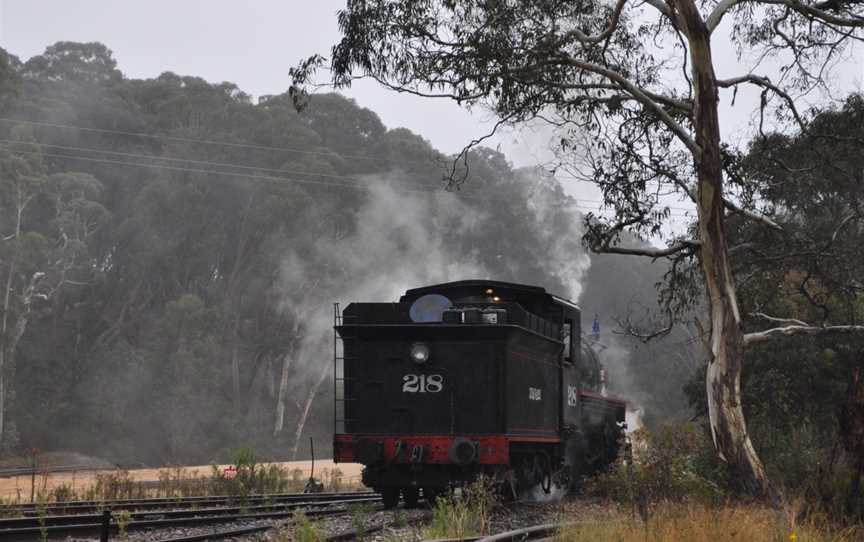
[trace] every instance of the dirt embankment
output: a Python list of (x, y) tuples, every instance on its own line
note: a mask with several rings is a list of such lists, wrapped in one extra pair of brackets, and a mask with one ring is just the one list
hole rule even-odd
[[(29, 500), (33, 483), (37, 492), (47, 493), (56, 488), (64, 486), (79, 494), (95, 484), (99, 474), (117, 473), (117, 468), (97, 468), (101, 465), (86, 462), (82, 464), (59, 464), (53, 461), (49, 462), (39, 461), (39, 472), (34, 477), (29, 474), (8, 476), (0, 478), (0, 498), (16, 501)], [(213, 465), (201, 465), (199, 466), (171, 467), (142, 469), (128, 469), (129, 478), (137, 482), (159, 482), (161, 474), (167, 469), (171, 470), (172, 478), (176, 478), (179, 470), (181, 478), (205, 478), (212, 475)], [(315, 477), (338, 468), (342, 474), (342, 480), (348, 484), (360, 484), (362, 465), (345, 463), (335, 464), (330, 460), (315, 460)], [(297, 470), (302, 471), (301, 478), (308, 478), (311, 470), (311, 461), (297, 461), (293, 462), (269, 463), (278, 465), (290, 472)], [(51, 468), (80, 466), (80, 470), (68, 470), (64, 468), (64, 472), (51, 472)], [(231, 465), (217, 465), (220, 470), (228, 469)]]

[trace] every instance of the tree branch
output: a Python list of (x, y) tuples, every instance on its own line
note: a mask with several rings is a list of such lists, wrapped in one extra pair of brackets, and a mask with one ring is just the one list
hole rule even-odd
[(742, 215), (750, 219), (761, 223), (772, 229), (779, 231), (783, 231), (783, 227), (778, 224), (766, 216), (742, 208), (725, 198), (723, 201), (724, 206), (731, 212)]
[(841, 325), (827, 326), (790, 325), (773, 328), (758, 332), (744, 334), (743, 343), (745, 347), (770, 340), (777, 337), (790, 336), (800, 336), (804, 335), (813, 336), (820, 336), (840, 334), (849, 334), (864, 333), (864, 325)]
[(701, 161), (702, 149), (690, 136), (684, 128), (662, 107), (641, 88), (618, 72), (596, 64), (577, 59), (565, 54), (560, 57), (560, 61), (575, 67), (601, 76), (616, 83), (645, 107), (657, 115), (660, 119), (670, 130), (690, 151), (697, 162)]
[(709, 15), (706, 21), (706, 24), (709, 34), (713, 32), (720, 23), (725, 15), (729, 10), (740, 2), (740, 0), (721, 0), (715, 7), (713, 11)]
[(718, 87), (725, 88), (733, 87), (743, 83), (749, 83), (770, 90), (786, 102), (799, 127), (806, 132), (806, 124), (800, 115), (795, 105), (795, 101), (789, 94), (772, 83), (768, 77), (760, 76), (752, 74), (745, 75), (723, 80), (719, 79), (717, 81)]
[(666, 323), (661, 327), (657, 327), (647, 331), (644, 331), (630, 322), (630, 315), (628, 314), (626, 320), (615, 319), (616, 323), (623, 331), (612, 330), (614, 334), (624, 335), (636, 338), (646, 344), (658, 337), (666, 336), (672, 331), (675, 321), (674, 316), (671, 310), (667, 308), (666, 313)]
[(564, 37), (572, 36), (582, 43), (591, 45), (599, 43), (609, 38), (616, 29), (620, 19), (620, 15), (627, 0), (618, 0), (613, 11), (610, 23), (603, 31), (596, 35), (591, 36), (584, 33), (578, 29), (571, 30)]
[(859, 17), (847, 18), (841, 17), (818, 8), (822, 6), (838, 9), (842, 3), (854, 4), (859, 2), (825, 2), (821, 4), (811, 5), (803, 4), (795, 0), (758, 0), (758, 3), (767, 4), (784, 5), (796, 12), (807, 17), (811, 17), (820, 21), (830, 24), (843, 27), (864, 27), (864, 18)]
[(672, 13), (669, 8), (664, 2), (663, 0), (645, 0), (645, 4), (646, 3), (656, 8), (661, 14), (665, 16), (671, 20), (672, 18)]
[(771, 316), (764, 313), (758, 312), (750, 313), (750, 317), (751, 316), (764, 319), (775, 323), (782, 324), (789, 324), (801, 326), (809, 326), (811, 325), (801, 320), (788, 318), (780, 318)]
[(685, 240), (663, 249), (651, 248), (632, 248), (612, 246), (608, 246), (608, 243), (597, 243), (591, 245), (592, 251), (599, 253), (634, 255), (644, 256), (654, 258), (667, 257), (686, 250), (693, 250), (698, 248), (702, 243), (697, 240)]

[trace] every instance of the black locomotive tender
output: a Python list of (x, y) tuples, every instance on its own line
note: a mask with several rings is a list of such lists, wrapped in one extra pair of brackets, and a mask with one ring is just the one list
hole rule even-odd
[(416, 505), (421, 487), (427, 501), (453, 484), (464, 483), (482, 473), (506, 482), (515, 494), (537, 484), (548, 492), (553, 482), (564, 486), (611, 463), (617, 454), (627, 402), (600, 393), (600, 367), (592, 352), (581, 344), (580, 309), (574, 303), (546, 292), (542, 287), (484, 280), (466, 280), (407, 290), (398, 303), (350, 303), (340, 316), (337, 303), (334, 347), (336, 391), (334, 461), (364, 463), (363, 482), (384, 496), (385, 507), (396, 506), (401, 493), (407, 506)]

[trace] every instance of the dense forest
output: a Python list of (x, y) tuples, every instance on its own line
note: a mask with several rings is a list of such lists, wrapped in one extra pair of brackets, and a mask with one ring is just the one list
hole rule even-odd
[(590, 257), (582, 245), (582, 210), (554, 178), (538, 170), (515, 170), (499, 152), (480, 148), (470, 155), (470, 182), (460, 191), (443, 191), (442, 173), (453, 161), (404, 128), (387, 129), (374, 113), (337, 94), (317, 94), (299, 115), (288, 94), (252, 98), (234, 85), (167, 73), (146, 81), (126, 78), (105, 45), (61, 42), (25, 62), (3, 52), (0, 169), (0, 277), (4, 282), (2, 365), (3, 453), (20, 454), (29, 449), (78, 451), (128, 465), (225, 461), (239, 448), (252, 448), (263, 458), (304, 457), (309, 435), (327, 452), (332, 424), (332, 343), (333, 301), (395, 300), (404, 289), (430, 283), (476, 277), (537, 284), (583, 303), (587, 327), (598, 315), (612, 389), (637, 401), (651, 421), (687, 416), (683, 384), (696, 367), (697, 342), (683, 328), (665, 342), (636, 348), (637, 341), (610, 333), (622, 314), (653, 307), (663, 266), (613, 257)]

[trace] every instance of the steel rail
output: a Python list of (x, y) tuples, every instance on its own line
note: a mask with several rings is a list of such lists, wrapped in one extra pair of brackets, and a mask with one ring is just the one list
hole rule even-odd
[(205, 533), (157, 540), (156, 542), (195, 542), (228, 538), (266, 531), (275, 527), (272, 523), (264, 525), (246, 527), (220, 531), (216, 531)]
[(7, 516), (17, 513), (26, 516), (33, 516), (71, 512), (77, 513), (92, 512), (99, 512), (105, 509), (123, 509), (138, 510), (219, 505), (229, 503), (242, 503), (251, 504), (265, 502), (279, 503), (302, 502), (314, 502), (331, 499), (353, 500), (377, 497), (377, 494), (370, 492), (346, 492), (344, 493), (330, 493), (308, 494), (297, 493), (277, 494), (259, 494), (244, 496), (216, 496), (186, 497), (128, 500), (84, 501), (72, 501), (52, 503), (41, 506), (30, 504), (0, 506), (0, 514)]
[[(127, 499), (97, 500), (84, 500), (62, 501), (53, 504), (72, 506), (75, 505), (99, 505), (109, 503), (146, 503), (173, 502), (179, 500), (190, 501), (216, 499), (233, 497), (228, 495), (204, 495), (200, 496), (187, 496)], [(246, 495), (249, 498), (287, 497), (308, 498), (323, 498), (336, 496), (372, 493), (368, 491), (353, 491), (351, 492), (333, 492), (311, 493), (289, 492), (291, 493), (258, 493)], [(30, 506), (32, 503), (21, 503), (22, 506)]]
[(568, 523), (556, 523), (548, 524), (536, 525), (524, 528), (504, 532), (480, 538), (477, 538), (478, 542), (509, 542), (529, 540), (541, 538), (545, 539), (556, 534), (563, 528), (569, 525)]
[[(227, 507), (186, 509), (181, 510), (147, 511), (129, 512), (129, 520), (162, 519), (207, 516), (215, 516), (245, 513), (249, 513), (257, 511), (263, 512), (275, 510), (295, 510), (299, 508), (341, 505), (352, 503), (378, 502), (381, 498), (374, 496), (362, 499), (334, 500), (306, 502), (275, 503), (253, 506), (235, 504)], [(101, 521), (102, 514), (70, 514), (62, 515), (0, 519), (0, 534), (9, 529), (27, 527), (38, 527), (87, 523)]]
[[(229, 523), (241, 520), (247, 520), (252, 521), (288, 517), (294, 514), (294, 510), (283, 510), (283, 511), (249, 514), (214, 515), (199, 517), (192, 517), (165, 519), (135, 520), (130, 521), (125, 527), (126, 531), (218, 523)], [(79, 524), (13, 528), (0, 532), (0, 540), (8, 542), (14, 540), (34, 540), (44, 535), (48, 537), (85, 536), (99, 535), (102, 530), (102, 523), (84, 523)], [(336, 508), (334, 509), (308, 510), (304, 512), (307, 517), (317, 517), (349, 513), (349, 508)], [(112, 522), (109, 527), (111, 533), (119, 533), (119, 527), (116, 522)]]
[[(277, 526), (272, 523), (267, 524), (219, 531), (214, 531), (185, 536), (162, 539), (155, 542), (196, 542), (206, 540), (212, 540), (237, 536), (266, 531)], [(367, 526), (359, 531), (355, 530), (346, 531), (329, 535), (323, 538), (324, 542), (343, 542), (360, 538), (365, 535), (383, 530), (388, 525), (385, 523), (380, 523), (375, 525)], [(432, 517), (428, 513), (408, 521), (410, 523), (415, 523), (425, 521)]]
[[(234, 537), (269, 530), (276, 526), (271, 524), (204, 533), (158, 540), (157, 542), (196, 542), (200, 541)], [(340, 533), (336, 533), (323, 538), (324, 542), (343, 542), (359, 538), (366, 534), (377, 532), (385, 528), (385, 524), (380, 524), (365, 528), (360, 532), (353, 530)]]

